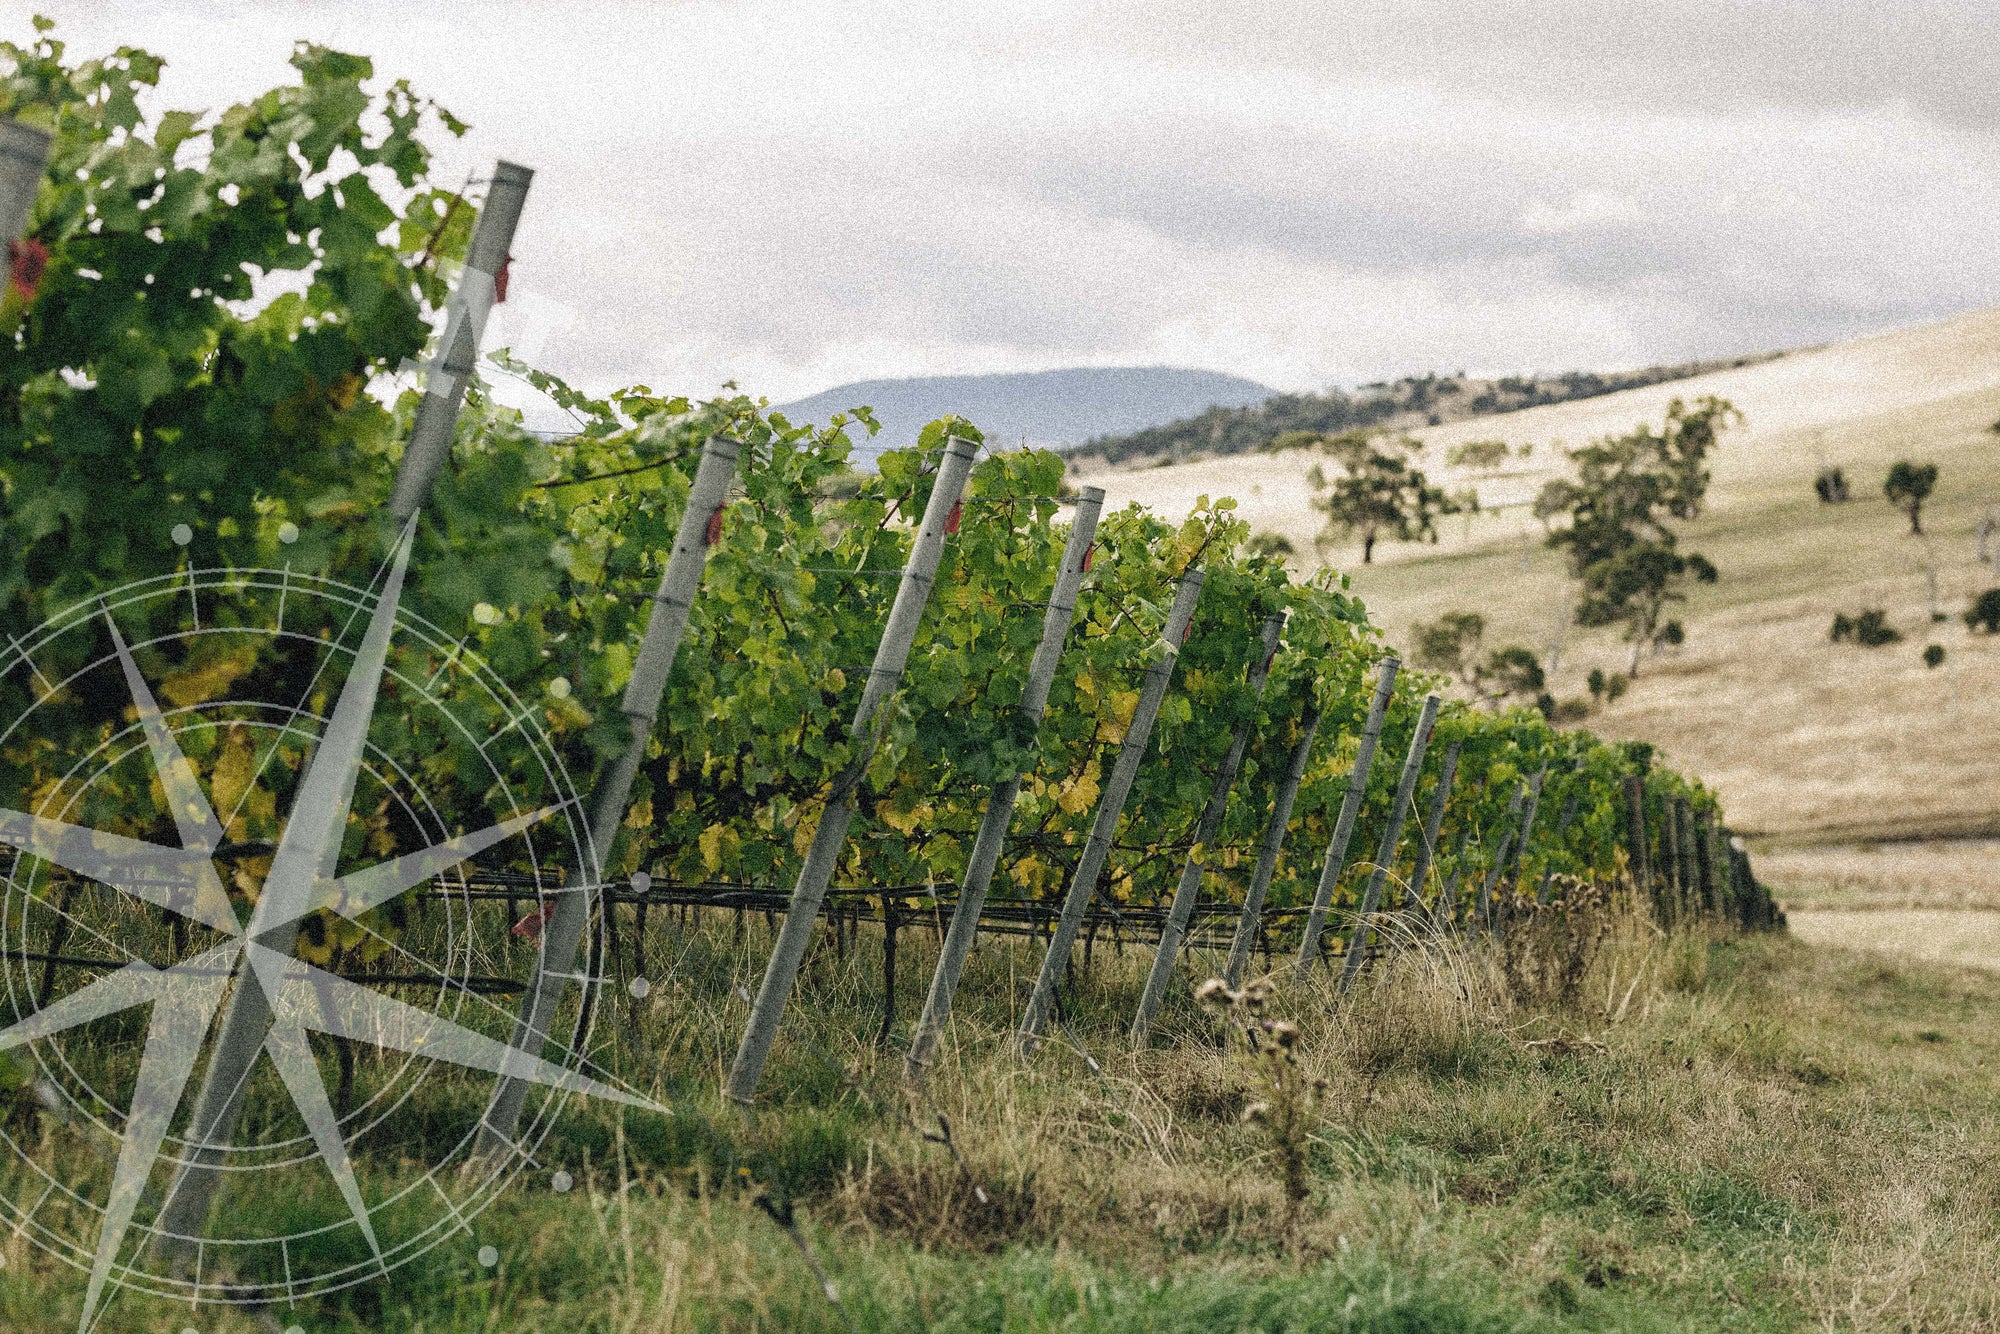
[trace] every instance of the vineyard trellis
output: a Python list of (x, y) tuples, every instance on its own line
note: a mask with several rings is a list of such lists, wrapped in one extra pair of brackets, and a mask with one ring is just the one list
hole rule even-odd
[[(825, 905), (883, 923), (885, 952), (913, 919), (937, 923), (940, 957), (905, 1060), (914, 1079), (931, 1063), (977, 936), (1021, 934), (1046, 946), (1016, 1034), (1024, 1057), (1061, 1003), (1063, 981), (1084, 932), (1157, 947), (1130, 1036), (1148, 1040), (1184, 949), (1223, 951), (1233, 985), (1258, 947), (1293, 950), (1296, 976), (1335, 956), (1347, 986), (1366, 968), (1369, 934), (1383, 913), (1476, 930), (1502, 929), (1510, 905), (1572, 877), (1629, 876), (1665, 922), (1702, 912), (1754, 928), (1775, 916), (1707, 787), (1653, 763), (1649, 748), (1556, 729), (1531, 709), (1486, 712), (1441, 696), (1444, 681), (1400, 666), (1336, 573), (1295, 581), (1280, 559), (1250, 551), (1232, 501), (1202, 499), (1182, 521), (1065, 494), (1062, 459), (1043, 450), (984, 452), (973, 424), (947, 417), (861, 474), (851, 464), (867, 411), (809, 427), (738, 395), (697, 404), (638, 387), (598, 400), (499, 355), (489, 363), (546, 391), (578, 419), (577, 431), (551, 448), (485, 392), (477, 357), (531, 174), (502, 163), (467, 236), (453, 231), (456, 196), (420, 195), (436, 223), (393, 247), (427, 301), (439, 291), (434, 260), (458, 264), (427, 392), (395, 408), (407, 446), (357, 457), (360, 502), (324, 521), (347, 527), (326, 558), (380, 543), (381, 529), (424, 512), (420, 552), (442, 576), (432, 604), (468, 623), (462, 649), (514, 670), (561, 674), (548, 725), (597, 776), (591, 847), (599, 865), (568, 868), (575, 892), (556, 894), (540, 958), (623, 971), (620, 912), (630, 912), (633, 972), (643, 968), (647, 915), (665, 909), (759, 911), (783, 917), (725, 1091), (750, 1106)], [(81, 263), (72, 210), (33, 215), (20, 167), (37, 136), (8, 128), (0, 143), (0, 226), (22, 219), (52, 242), (51, 272), (68, 281)], [(554, 552), (553, 570), (509, 573), (512, 601), (476, 604), (455, 535), (478, 528)], [(478, 984), (522, 999), (512, 1041), (530, 1050), (549, 1032), (567, 977), (560, 967)], [(216, 525), (214, 542), (268, 543), (293, 510), (282, 497), (248, 520)], [(518, 1082), (502, 1081), (486, 1114), (491, 1147), (504, 1146), (520, 1107)], [(1404, 824), (1428, 774), (1431, 796), (1399, 895), (1383, 895), (1402, 862)], [(508, 881), (488, 875), (458, 894), (512, 904)], [(1536, 816), (1551, 774), (1565, 791), (1552, 828)], [(1347, 849), (1361, 830), (1379, 836), (1373, 859), (1350, 863)], [(1404, 748), (1400, 773), (1377, 772), (1383, 744)], [(884, 1037), (895, 1028), (893, 961), (886, 976)], [(45, 328), (32, 311), (16, 337), (31, 350)]]

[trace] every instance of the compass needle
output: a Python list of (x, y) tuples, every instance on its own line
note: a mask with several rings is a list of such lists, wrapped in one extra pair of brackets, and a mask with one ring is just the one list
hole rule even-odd
[(652, 1100), (593, 1079), (375, 991), (254, 944), (249, 949), (260, 979), (279, 999), (276, 1009), (283, 1021), (397, 1051), (661, 1112), (668, 1110)]
[(210, 803), (202, 791), (193, 765), (175, 740), (115, 621), (107, 613), (105, 618), (172, 815), (178, 828), (183, 846), (190, 851), (209, 855), (220, 845), (222, 830)]
[(319, 881), (305, 911), (327, 906), (343, 916), (353, 919), (559, 811), (561, 806), (548, 806), (475, 832), (442, 841), (438, 844), (332, 880)]
[(15, 810), (0, 808), (0, 842), (231, 936), (241, 929), (206, 852), (171, 848)]

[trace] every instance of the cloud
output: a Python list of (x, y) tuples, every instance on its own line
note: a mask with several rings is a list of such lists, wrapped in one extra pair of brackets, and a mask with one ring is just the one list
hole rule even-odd
[(1522, 0), (1359, 0), (1332, 13), (1323, 3), (931, 6), (821, 3), (374, 5), (222, 7), (156, 2), (115, 12), (73, 2), (53, 6), (79, 51), (134, 40), (169, 57), (167, 102), (214, 106), (277, 82), (294, 35), (365, 51), (475, 123), (442, 160), (453, 180), (503, 155), (538, 167), (514, 276), (541, 313), (508, 313), (552, 368), (596, 386), (627, 380), (704, 391), (728, 378), (780, 400), (848, 379), (1076, 365), (1187, 363), (1301, 389), (1421, 371), (1605, 368), (1838, 338), (2000, 300), (2000, 261), (1986, 237), (2000, 201), (2000, 67), (1975, 32), (1981, 5), (1847, 0), (1537, 4)]

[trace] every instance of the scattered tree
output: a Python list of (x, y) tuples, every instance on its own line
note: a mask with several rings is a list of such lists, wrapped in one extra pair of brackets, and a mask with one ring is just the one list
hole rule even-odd
[(2000, 588), (1989, 588), (1974, 601), (1973, 607), (1964, 614), (1963, 618), (1969, 630), (1990, 633), (2000, 632)]
[(1546, 675), (1533, 650), (1517, 645), (1495, 649), (1480, 656), (1487, 622), (1479, 613), (1468, 611), (1447, 611), (1435, 622), (1420, 622), (1413, 627), (1411, 657), (1415, 666), (1451, 675), (1480, 703), (1497, 703), (1516, 698), (1541, 704), (1545, 698)]
[(1296, 555), (1296, 547), (1290, 540), (1281, 534), (1269, 531), (1261, 531), (1252, 535), (1246, 547), (1252, 554), (1276, 558), (1282, 561)]
[(1829, 467), (1822, 470), (1815, 479), (1814, 488), (1822, 504), (1844, 503), (1850, 498), (1848, 484), (1841, 469), (1837, 467)]
[(1342, 474), (1330, 479), (1317, 463), (1308, 471), (1308, 480), (1315, 493), (1312, 504), (1327, 520), (1316, 541), (1323, 551), (1344, 537), (1357, 535), (1362, 539), (1364, 564), (1371, 563), (1374, 545), (1384, 534), (1401, 541), (1437, 540), (1436, 519), (1460, 511), (1465, 502), (1430, 484), (1423, 472), (1412, 465), (1411, 458), (1423, 449), (1422, 442), (1405, 435), (1381, 447), (1363, 431), (1352, 431), (1320, 441), (1320, 448), (1341, 464)]
[(1688, 578), (1711, 583), (1718, 577), (1715, 567), (1698, 553), (1681, 553), (1671, 521), (1692, 519), (1701, 513), (1710, 476), (1706, 462), (1722, 431), (1741, 421), (1741, 415), (1728, 401), (1708, 395), (1689, 408), (1680, 398), (1671, 402), (1661, 431), (1645, 426), (1568, 453), (1577, 475), (1548, 482), (1537, 496), (1533, 512), (1551, 528), (1547, 542), (1566, 553), (1571, 574), (1584, 585), (1575, 618), (1582, 626), (1622, 625), (1632, 648), (1626, 675), (1636, 675), (1642, 651), (1683, 640), (1684, 628), (1663, 616), (1668, 605), (1686, 598), (1681, 589)]
[(1923, 660), (1927, 668), (1934, 669), (1942, 665), (1946, 657), (1946, 651), (1940, 644), (1930, 644), (1923, 650)]
[(1892, 466), (1885, 481), (1884, 490), (1887, 499), (1909, 515), (1912, 535), (1922, 536), (1920, 512), (1923, 503), (1932, 493), (1939, 474), (1938, 466), (1932, 463), (1918, 464), (1901, 459)]
[(1901, 641), (1902, 635), (1887, 623), (1885, 611), (1871, 608), (1853, 617), (1836, 613), (1830, 629), (1830, 639), (1834, 642), (1852, 642), (1860, 646), (1873, 647)]

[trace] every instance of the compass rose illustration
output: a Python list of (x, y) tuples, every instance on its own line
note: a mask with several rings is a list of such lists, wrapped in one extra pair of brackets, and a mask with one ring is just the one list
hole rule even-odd
[[(666, 1110), (587, 1062), (591, 978), (586, 970), (568, 1029), (531, 1051), (510, 1046), (506, 978), (479, 978), (474, 968), (525, 971), (536, 942), (474, 888), (482, 862), (507, 864), (507, 893), (544, 909), (558, 893), (594, 894), (593, 859), (576, 795), (536, 714), (463, 644), (399, 607), (415, 530), (412, 520), (371, 589), (276, 570), (187, 571), (110, 592), (18, 641), (0, 677), (18, 674), (35, 702), (0, 732), (0, 749), (38, 739), (37, 714), (118, 691), (120, 720), (27, 810), (0, 809), (0, 928), (0, 1052), (32, 1060), (43, 1100), (61, 1116), (69, 1162), (49, 1163), (48, 1140), (0, 1127), (17, 1160), (0, 1179), (0, 1220), (89, 1273), (78, 1329), (89, 1331), (119, 1287), (199, 1302), (281, 1302), (373, 1279), (472, 1229), (471, 1221), (534, 1156), (567, 1095), (582, 1094), (656, 1112)], [(163, 709), (135, 654), (192, 660), (222, 644), (272, 647), (315, 668), (302, 698), (199, 700)], [(479, 1152), (477, 1106), (490, 1076), (540, 1086), (544, 1097), (509, 1152)], [(92, 826), (93, 792), (119, 781), (160, 801), (177, 837), (152, 841)], [(330, 1050), (350, 1064), (354, 1049), (373, 1050), (365, 1096), (342, 1108), (321, 1064)], [(375, 966), (344, 973), (309, 948), (329, 924)], [(277, 835), (245, 853), (243, 811), (261, 792)], [(381, 913), (408, 896), (426, 899), (423, 931), (385, 929)], [(37, 663), (66, 643), (87, 664), (55, 681)], [(128, 644), (120, 619), (151, 626), (171, 611), (175, 630)], [(371, 1147), (404, 1167), (375, 1180), (356, 1168)], [(482, 794), (481, 827), (452, 832), (467, 792)], [(384, 692), (394, 694), (399, 725), (371, 727)], [(228, 754), (246, 755), (252, 778), (221, 779)], [(444, 738), (454, 759), (397, 752)], [(375, 821), (360, 857), (353, 837), (364, 815)], [(437, 1130), (439, 1100), (460, 1111), (446, 1131)], [(327, 1207), (303, 1219), (287, 1210), (316, 1197)], [(459, 795), (434, 797), (437, 775)], [(194, 754), (211, 758), (207, 788)]]

